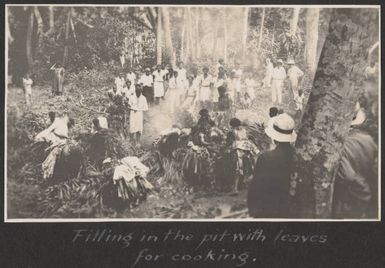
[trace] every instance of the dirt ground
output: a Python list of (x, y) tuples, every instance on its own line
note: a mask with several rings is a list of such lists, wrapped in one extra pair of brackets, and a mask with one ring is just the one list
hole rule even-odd
[[(192, 192), (180, 190), (176, 193), (172, 185), (156, 185), (156, 192), (145, 201), (134, 208), (116, 212), (112, 217), (123, 218), (213, 218), (233, 212), (243, 210), (247, 208), (246, 202), (247, 190), (245, 189), (234, 195), (228, 193), (212, 192)], [(76, 122), (75, 133), (91, 130), (91, 119), (98, 115), (97, 111), (102, 111), (106, 108), (107, 98), (102, 89), (93, 89), (92, 93), (84, 93), (79, 89), (70, 88), (63, 96), (53, 97), (49, 87), (33, 87), (33, 103), (31, 108), (26, 107), (22, 89), (11, 86), (7, 92), (7, 109), (16, 109), (20, 115), (31, 112), (39, 114), (46, 120), (49, 111), (53, 110), (59, 113), (66, 112), (75, 117)], [(21, 182), (9, 177), (7, 186), (8, 194), (8, 205), (11, 209), (10, 217), (34, 217), (33, 213), (29, 212), (33, 208), (36, 197), (42, 189), (26, 181)], [(165, 101), (162, 105), (150, 108), (145, 117), (144, 133), (142, 139), (142, 147), (144, 151), (148, 150), (154, 140), (163, 129), (169, 128), (174, 124), (175, 118), (169, 117)], [(237, 110), (236, 116), (246, 123), (263, 122), (268, 121), (268, 110), (271, 105), (271, 97), (269, 89), (257, 91), (256, 100), (251, 109), (243, 110)], [(293, 113), (293, 103), (288, 103), (292, 96), (288, 91), (284, 90), (284, 103), (281, 107), (288, 113)], [(129, 147), (129, 139), (123, 142)], [(247, 217), (246, 213), (235, 217)], [(13, 123), (8, 121), (8, 125)]]

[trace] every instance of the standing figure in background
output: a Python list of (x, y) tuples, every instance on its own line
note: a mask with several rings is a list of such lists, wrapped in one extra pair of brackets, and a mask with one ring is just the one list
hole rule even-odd
[(214, 85), (212, 93), (212, 98), (214, 109), (217, 109), (218, 104), (219, 100), (219, 87), (224, 87), (226, 90), (227, 84), (226, 86), (227, 78), (224, 68), (221, 66), (220, 65), (219, 69)]
[(150, 72), (150, 68), (146, 68), (144, 73), (140, 78), (138, 82), (141, 86), (142, 86), (143, 90), (142, 94), (146, 97), (148, 103), (153, 103), (154, 99), (154, 92), (153, 87), (154, 79)]
[(224, 72), (225, 68), (225, 64), (223, 59), (221, 59), (223, 58), (219, 59), (216, 65), (215, 74), (217, 75), (222, 71), (220, 70), (221, 68)]
[(194, 74), (189, 75), (188, 80), (188, 86), (186, 98), (183, 103), (182, 106), (183, 109), (186, 109), (191, 111), (192, 112), (194, 111), (196, 104), (199, 87), (199, 77), (198, 77), (196, 72), (192, 73)]
[(178, 67), (176, 70), (178, 74), (177, 79), (178, 88), (180, 92), (180, 102), (182, 103), (184, 100), (186, 96), (188, 84), (187, 77), (187, 72), (184, 66), (183, 62), (179, 62)]
[(118, 95), (122, 93), (122, 90), (124, 86), (125, 82), (123, 77), (123, 73), (117, 71), (116, 74), (114, 82), (115, 82), (116, 94), (118, 94)]
[(169, 80), (169, 88), (167, 92), (167, 96), (166, 98), (169, 106), (169, 110), (171, 114), (174, 114), (179, 107), (180, 105), (180, 90), (179, 86), (182, 86), (178, 83), (178, 79), (179, 75), (177, 71), (174, 71), (173, 75)]
[(165, 92), (164, 87), (165, 77), (168, 72), (168, 71), (164, 69), (162, 71), (161, 65), (157, 65), (157, 67), (155, 71), (153, 72), (154, 82), (154, 90), (155, 104), (159, 104), (160, 98), (163, 98)]
[(280, 58), (279, 60), (278, 58), (277, 65), (273, 70), (272, 75), (272, 102), (274, 103), (278, 102), (279, 104), (282, 103), (282, 92), (284, 81), (286, 77), (286, 72), (283, 66), (283, 62)]
[(295, 101), (298, 97), (298, 91), (299, 79), (304, 76), (304, 72), (297, 67), (293, 59), (290, 59), (287, 64), (289, 65), (289, 68), (287, 73), (288, 79), (289, 77), (290, 87), (291, 89), (293, 94), (293, 98)]
[(302, 112), (303, 110), (304, 95), (302, 90), (299, 90), (298, 93), (298, 95), (296, 99), (295, 98), (295, 103), (296, 105), (295, 110), (298, 111)]
[(252, 103), (255, 99), (256, 83), (252, 75), (252, 72), (249, 72), (247, 78), (245, 79), (246, 93), (249, 97)]
[(130, 82), (132, 83), (130, 84), (135, 85), (136, 79), (136, 75), (134, 71), (133, 72), (132, 68), (129, 67), (128, 69), (128, 73), (126, 75), (126, 80), (132, 81)]
[(28, 73), (22, 78), (23, 84), (24, 92), (26, 104), (28, 106), (30, 106), (32, 101), (32, 88), (33, 80), (31, 79), (29, 74)]
[(204, 67), (203, 68), (203, 74), (200, 79), (201, 79), (200, 83), (199, 98), (201, 108), (209, 108), (210, 105), (211, 107), (211, 89), (213, 85), (213, 80), (212, 76), (208, 73), (210, 69), (206, 66)]
[(263, 87), (266, 88), (271, 87), (272, 74), (273, 72), (274, 67), (270, 59), (271, 58), (267, 58), (266, 60), (265, 71), (265, 76), (263, 80)]
[(53, 87), (52, 89), (53, 95), (62, 95), (63, 93), (64, 87), (63, 89), (64, 79), (64, 69), (61, 65), (60, 63), (56, 63), (49, 69), (53, 71)]
[(233, 70), (234, 74), (233, 80), (236, 94), (236, 101), (239, 102), (240, 102), (241, 98), (241, 89), (242, 89), (241, 85), (241, 81), (243, 72), (240, 66), (239, 62), (237, 62), (235, 66), (235, 69)]
[(141, 135), (143, 131), (143, 112), (148, 110), (148, 106), (146, 98), (142, 95), (142, 90), (140, 86), (141, 85), (136, 85), (135, 95), (131, 98), (130, 98), (129, 102), (131, 111), (130, 114), (130, 130), (129, 130), (131, 137), (131, 139), (136, 146), (140, 146), (140, 141)]

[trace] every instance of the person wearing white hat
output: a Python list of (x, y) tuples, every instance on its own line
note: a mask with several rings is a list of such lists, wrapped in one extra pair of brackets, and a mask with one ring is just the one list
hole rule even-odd
[(277, 103), (282, 103), (282, 90), (284, 81), (286, 77), (286, 72), (283, 66), (283, 62), (280, 58), (277, 61), (277, 66), (273, 68), (272, 77), (272, 102), (274, 103), (279, 102)]
[(304, 72), (297, 67), (293, 59), (289, 59), (289, 60), (287, 63), (289, 66), (288, 72), (287, 72), (290, 84), (290, 87), (293, 93), (294, 100), (297, 100), (298, 96), (298, 89), (299, 79), (304, 76)]
[(347, 219), (377, 218), (378, 210), (378, 178), (375, 166), (375, 161), (377, 153), (377, 146), (371, 136), (359, 129), (366, 119), (365, 112), (361, 109), (359, 104), (357, 103), (355, 112), (347, 138), (345, 139), (340, 161), (335, 179), (333, 202), (333, 217)]
[(266, 134), (273, 139), (277, 146), (274, 150), (265, 152), (259, 156), (254, 169), (254, 175), (249, 187), (247, 200), (249, 213), (251, 217), (260, 218), (283, 218), (290, 217), (289, 212), (289, 205), (290, 196), (289, 192), (290, 188), (290, 175), (293, 165), (294, 148), (290, 145), (296, 140), (296, 134), (294, 130), (295, 124), (294, 120), (288, 114), (284, 113), (275, 117), (273, 124), (265, 129)]

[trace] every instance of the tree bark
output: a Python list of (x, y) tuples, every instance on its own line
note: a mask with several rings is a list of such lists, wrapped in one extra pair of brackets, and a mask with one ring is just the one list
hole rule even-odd
[(37, 32), (38, 36), (39, 36), (44, 33), (44, 26), (42, 18), (39, 10), (37, 6), (36, 6), (32, 9), (34, 10), (34, 14), (36, 18), (37, 24)]
[(162, 10), (163, 23), (164, 27), (165, 39), (165, 44), (168, 57), (168, 58), (173, 69), (176, 67), (175, 64), (175, 56), (174, 51), (171, 34), (170, 23), (168, 8), (166, 7), (164, 7), (160, 10)]
[(295, 157), (296, 167), (293, 176), (298, 178), (297, 195), (299, 205), (300, 217), (311, 218), (330, 218), (332, 209), (332, 199), (334, 183), (334, 175), (339, 162), (344, 140), (348, 132), (354, 113), (355, 105), (359, 95), (363, 88), (364, 79), (362, 70), (367, 62), (366, 52), (370, 45), (371, 36), (374, 31), (368, 31), (372, 25), (376, 24), (379, 19), (369, 19), (379, 11), (367, 9), (336, 9), (330, 22), (329, 31), (324, 44), (313, 83), (313, 87), (306, 106), (298, 134)]
[(162, 20), (161, 9), (159, 6), (157, 9), (157, 15), (156, 34), (156, 55), (157, 63), (158, 65), (162, 63)]
[(196, 52), (195, 48), (193, 44), (194, 44), (193, 35), (193, 28), (192, 24), (193, 24), (191, 13), (191, 9), (192, 8), (188, 7), (188, 25), (189, 33), (188, 37), (189, 39), (190, 57), (193, 62), (196, 58)]
[(263, 8), (262, 11), (262, 16), (260, 30), (259, 36), (258, 45), (257, 51), (260, 51), (262, 40), (264, 26), (265, 12), (265, 8)]
[(296, 34), (297, 30), (299, 16), (300, 8), (297, 7), (293, 9), (293, 14), (292, 18), (290, 22), (290, 36), (294, 36)]
[(49, 32), (54, 32), (54, 6), (50, 6), (48, 7), (49, 9)]
[(70, 29), (71, 15), (72, 11), (71, 8), (68, 8), (67, 17), (67, 19), (65, 31), (65, 44), (63, 57), (62, 66), (65, 68), (67, 62), (68, 52), (69, 33)]
[(307, 8), (306, 19), (306, 25), (305, 42), (306, 59), (307, 67), (312, 75), (313, 76), (315, 72), (317, 65), (316, 59), (317, 57), (318, 31), (319, 25), (319, 16), (320, 12), (319, 8), (309, 8), (308, 10)]
[(247, 46), (248, 28), (248, 23), (249, 11), (249, 7), (245, 7), (247, 8), (244, 8), (244, 12), (243, 19), (244, 17), (243, 26), (242, 44), (242, 58), (244, 61), (246, 54)]
[(31, 70), (33, 66), (32, 46), (32, 37), (34, 25), (34, 14), (33, 9), (31, 6), (29, 9), (29, 19), (27, 31), (26, 42), (26, 54), (28, 65), (29, 70)]

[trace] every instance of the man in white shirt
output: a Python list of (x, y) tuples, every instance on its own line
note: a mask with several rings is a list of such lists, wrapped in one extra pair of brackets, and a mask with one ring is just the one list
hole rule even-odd
[(282, 103), (282, 90), (284, 81), (286, 77), (286, 72), (283, 66), (283, 62), (280, 58), (277, 61), (277, 66), (273, 69), (272, 76), (272, 102), (275, 103), (278, 101), (278, 103)]
[(23, 83), (25, 98), (27, 106), (30, 106), (32, 101), (32, 87), (33, 81), (30, 77), (28, 73), (23, 77)]
[(146, 98), (142, 95), (141, 85), (136, 85), (135, 96), (134, 94), (132, 98), (131, 97), (129, 102), (130, 106), (130, 127), (129, 131), (134, 144), (136, 144), (136, 146), (140, 146), (139, 141), (140, 143), (140, 138), (143, 131), (143, 112), (148, 110), (148, 106)]
[(168, 71), (167, 69), (163, 69), (162, 70), (161, 65), (157, 65), (157, 67), (155, 71), (153, 72), (154, 82), (154, 90), (155, 104), (159, 104), (160, 98), (164, 97), (164, 92), (165, 94), (164, 87), (164, 83), (166, 74), (167, 76)]
[(297, 67), (293, 59), (290, 59), (288, 62), (289, 68), (287, 73), (289, 80), (290, 83), (290, 87), (293, 93), (294, 100), (296, 100), (298, 97), (298, 88), (299, 80), (304, 74), (304, 72)]
[(153, 87), (154, 79), (150, 72), (150, 68), (146, 68), (145, 71), (145, 72), (140, 78), (138, 82), (142, 86), (143, 90), (142, 94), (146, 97), (148, 103), (153, 103), (154, 99), (154, 92)]

